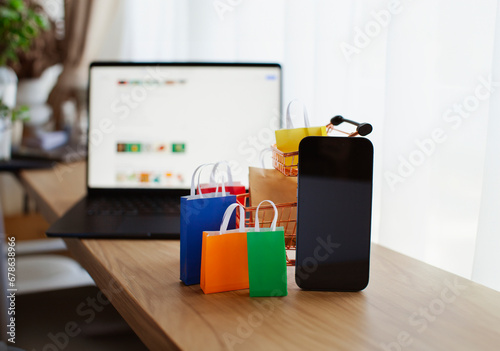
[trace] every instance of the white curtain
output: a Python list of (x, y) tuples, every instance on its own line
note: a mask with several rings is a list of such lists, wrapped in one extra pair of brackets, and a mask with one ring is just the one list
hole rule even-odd
[(497, 5), (496, 13), (495, 32), (495, 43), (493, 55), (493, 65), (491, 72), (492, 81), (496, 83), (496, 87), (497, 93), (493, 92), (493, 97), (485, 104), (489, 105), (487, 131), (486, 138), (487, 142), (485, 155), (483, 181), (480, 185), (482, 188), (482, 192), (477, 234), (473, 268), (472, 279), (485, 285), (500, 291), (500, 275), (498, 271), (500, 264), (500, 256), (498, 253), (500, 246), (500, 218), (499, 214), (500, 184), (500, 159), (499, 155), (500, 151), (500, 99), (499, 94), (500, 84), (500, 6)]
[(351, 1), (255, 0), (250, 1), (234, 0), (123, 0), (116, 14), (101, 58), (138, 61), (265, 61), (282, 63), (284, 75), (284, 103), (296, 97), (305, 102), (315, 124), (326, 124), (332, 115), (340, 114), (352, 119), (371, 123), (375, 130), (370, 136), (375, 148), (373, 240), (395, 250), (500, 290), (500, 260), (496, 254), (500, 246), (499, 186), (500, 162), (497, 152), (500, 148), (500, 87), (494, 84), (500, 81), (500, 26), (496, 0), (418, 0), (355, 0)]

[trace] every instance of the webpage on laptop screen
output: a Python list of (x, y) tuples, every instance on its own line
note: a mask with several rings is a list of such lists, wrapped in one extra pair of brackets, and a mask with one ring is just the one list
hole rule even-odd
[(226, 160), (230, 163), (235, 179), (248, 186), (248, 165), (259, 165), (259, 152), (274, 142), (274, 130), (279, 128), (281, 91), (280, 86), (280, 69), (275, 66), (94, 66), (91, 70), (89, 116), (89, 187), (94, 188), (188, 188), (195, 168), (200, 164)]

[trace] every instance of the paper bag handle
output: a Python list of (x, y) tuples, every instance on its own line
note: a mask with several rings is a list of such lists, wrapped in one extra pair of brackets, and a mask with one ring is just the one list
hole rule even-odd
[(244, 207), (240, 204), (236, 203), (232, 203), (234, 204), (229, 205), (226, 210), (223, 216), (223, 219), (220, 228), (220, 234), (223, 234), (227, 232), (227, 228), (229, 223), (229, 221), (233, 212), (236, 207), (239, 207), (240, 215), (239, 227), (239, 231), (244, 231), (245, 229), (245, 214)]
[[(292, 129), (294, 128), (293, 123), (291, 118), (290, 109), (291, 105), (295, 102), (299, 102), (299, 100), (298, 99), (294, 99), (288, 104), (286, 112), (286, 129)], [(304, 125), (306, 128), (310, 127), (307, 110), (304, 104), (302, 104), (303, 108)]]
[(264, 156), (266, 152), (271, 151), (272, 151), (272, 148), (266, 148), (262, 150), (261, 149), (260, 156), (261, 168), (265, 169), (266, 168), (265, 165)]
[(260, 206), (265, 202), (267, 202), (271, 204), (274, 209), (274, 217), (270, 227), (271, 231), (275, 231), (278, 217), (278, 212), (274, 202), (273, 202), (269, 200), (264, 200), (260, 202), (256, 210), (255, 219), (255, 232), (260, 232), (258, 215)]
[(232, 186), (234, 185), (233, 180), (231, 169), (229, 164), (228, 161), (221, 161), (216, 163), (214, 167), (210, 176), (210, 184), (209, 182), (210, 187), (214, 187), (216, 183), (215, 176), (220, 165), (225, 165), (226, 167), (227, 172), (226, 172), (228, 179), (228, 185)]

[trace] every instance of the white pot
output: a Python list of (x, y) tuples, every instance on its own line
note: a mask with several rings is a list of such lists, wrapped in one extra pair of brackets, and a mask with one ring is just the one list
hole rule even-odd
[(0, 97), (5, 105), (11, 108), (16, 107), (16, 100), (17, 84), (18, 80), (16, 75), (14, 71), (10, 67), (4, 66), (0, 66)]
[(39, 78), (29, 79), (21, 79), (18, 84), (17, 93), (17, 105), (27, 105), (32, 106), (45, 104), (51, 91), (55, 85), (62, 70), (62, 65), (55, 65), (46, 69)]
[[(30, 118), (26, 125), (32, 127), (38, 127), (42, 126), (48, 122), (52, 114), (52, 108), (46, 104), (49, 95), (55, 85), (62, 70), (62, 65), (58, 64), (46, 69), (39, 78), (31, 79), (23, 79), (19, 80), (17, 88), (17, 106), (24, 105), (28, 105), (30, 109)], [(13, 144), (15, 139), (13, 135)]]
[(10, 115), (9, 118), (0, 118), (0, 161), (10, 160), (11, 156), (11, 130)]
[[(17, 78), (16, 74), (11, 68), (4, 66), (0, 66), (0, 97), (4, 104), (10, 108), (14, 108), (16, 104)], [(0, 160), (10, 160), (11, 154), (11, 129), (10, 114), (5, 118), (0, 118)]]
[(22, 141), (23, 131), (24, 124), (23, 126), (23, 121), (19, 120), (15, 120), (17, 121), (12, 122), (11, 129), (11, 149), (15, 151), (19, 149), (21, 145)]

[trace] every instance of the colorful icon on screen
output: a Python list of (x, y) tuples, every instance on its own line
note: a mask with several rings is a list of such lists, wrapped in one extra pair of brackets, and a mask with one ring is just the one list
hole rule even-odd
[(117, 146), (117, 152), (125, 152), (126, 150), (126, 144), (122, 143), (118, 143)]
[(156, 144), (155, 147), (155, 151), (158, 152), (162, 152), (166, 151), (166, 145), (162, 143), (158, 144)]
[(129, 181), (134, 181), (138, 178), (137, 177), (135, 173), (132, 173), (127, 176), (127, 177)]
[(183, 143), (173, 143), (172, 146), (172, 152), (175, 153), (184, 153), (185, 151), (185, 144)]
[(141, 173), (140, 176), (140, 182), (144, 183), (148, 183), (149, 181), (149, 174), (147, 173)]
[[(161, 153), (166, 152), (171, 149), (168, 143), (136, 143), (128, 143), (120, 142), (116, 144), (116, 152), (121, 153)], [(173, 143), (171, 147), (172, 152), (177, 153), (182, 153), (186, 151), (185, 143)]]
[(150, 143), (144, 143), (142, 144), (141, 145), (141, 152), (150, 152), (152, 151), (152, 147)]
[(117, 172), (116, 177), (117, 182), (121, 183), (126, 181), (126, 175), (123, 173), (118, 173)]
[(128, 150), (126, 151), (135, 152), (140, 152), (141, 150), (141, 144), (127, 144)]

